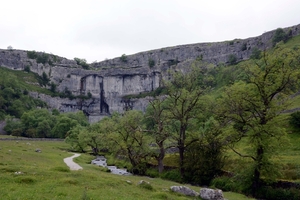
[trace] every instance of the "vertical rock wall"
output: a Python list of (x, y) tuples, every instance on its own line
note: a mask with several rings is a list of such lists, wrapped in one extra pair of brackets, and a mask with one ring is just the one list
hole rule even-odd
[[(41, 75), (45, 72), (52, 83), (57, 85), (57, 92), (63, 92), (67, 90), (76, 96), (81, 95), (92, 97), (88, 99), (77, 98), (71, 100), (67, 98), (52, 97), (42, 94), (32, 92), (31, 95), (37, 98), (44, 100), (52, 108), (56, 108), (63, 112), (74, 112), (82, 109), (90, 118), (92, 122), (96, 121), (114, 112), (123, 112), (127, 109), (136, 109), (144, 111), (148, 103), (148, 98), (140, 99), (125, 99), (124, 96), (138, 94), (153, 91), (160, 86), (162, 79), (168, 78), (168, 70), (176, 68), (182, 70), (195, 60), (200, 58), (204, 61), (218, 65), (220, 63), (228, 63), (229, 55), (234, 55), (238, 61), (247, 60), (250, 56), (254, 47), (263, 50), (272, 46), (272, 40), (275, 30), (265, 33), (260, 36), (246, 39), (237, 39), (230, 41), (211, 43), (202, 43), (169, 47), (135, 54), (126, 57), (126, 60), (118, 58), (113, 59), (91, 64), (90, 67), (94, 70), (85, 70), (74, 61), (54, 55), (49, 54), (49, 58), (47, 62), (38, 64), (37, 59), (29, 59), (27, 51), (17, 50), (0, 50), (0, 66), (6, 67), (15, 70), (23, 70), (29, 66), (31, 71)], [(293, 36), (300, 34), (300, 25), (283, 29)], [(42, 55), (42, 52), (36, 52), (36, 55)]]

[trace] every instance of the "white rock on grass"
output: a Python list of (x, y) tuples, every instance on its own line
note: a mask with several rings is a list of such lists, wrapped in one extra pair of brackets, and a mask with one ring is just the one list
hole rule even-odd
[(170, 189), (174, 192), (183, 194), (187, 196), (200, 196), (198, 195), (200, 194), (195, 191), (185, 186), (171, 186)]
[(223, 195), (222, 190), (216, 189), (205, 188), (201, 188), (200, 191), (200, 197), (205, 200), (224, 200), (224, 199)]

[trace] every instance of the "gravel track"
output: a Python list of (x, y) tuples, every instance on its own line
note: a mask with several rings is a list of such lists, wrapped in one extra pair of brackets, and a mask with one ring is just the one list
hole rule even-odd
[(81, 154), (74, 153), (74, 155), (70, 157), (64, 158), (64, 161), (70, 169), (71, 170), (82, 170), (83, 168), (79, 165), (73, 161), (73, 158), (79, 157)]

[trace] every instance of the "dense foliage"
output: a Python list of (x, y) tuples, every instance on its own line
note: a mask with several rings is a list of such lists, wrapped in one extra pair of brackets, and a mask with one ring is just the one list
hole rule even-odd
[(28, 90), (24, 87), (19, 79), (14, 75), (5, 70), (1, 70), (0, 75), (0, 120), (6, 119), (5, 118), (5, 116), (8, 115), (13, 116), (17, 118), (20, 118), (24, 112), (38, 107), (44, 107), (47, 105), (46, 104), (38, 99), (31, 98), (28, 94)]
[(23, 113), (20, 120), (17, 120), (13, 118), (8, 118), (6, 128), (5, 126), (5, 131), (9, 134), (16, 136), (30, 137), (35, 138), (65, 138), (67, 132), (73, 127), (78, 125), (85, 126), (89, 125), (86, 116), (81, 112), (75, 113), (57, 114), (57, 110), (53, 110), (52, 113), (45, 109), (35, 109), (30, 111)]

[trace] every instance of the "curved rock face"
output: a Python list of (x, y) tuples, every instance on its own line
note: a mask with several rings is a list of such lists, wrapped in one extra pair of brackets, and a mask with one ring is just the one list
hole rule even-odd
[[(71, 112), (82, 110), (89, 116), (91, 122), (97, 121), (103, 117), (115, 112), (124, 112), (124, 110), (135, 109), (144, 111), (148, 103), (147, 98), (141, 99), (132, 99), (124, 98), (124, 96), (138, 94), (155, 90), (160, 86), (162, 79), (168, 78), (168, 70), (183, 70), (194, 61), (199, 59), (212, 64), (228, 63), (231, 54), (239, 61), (248, 59), (250, 56), (254, 47), (258, 48), (262, 50), (273, 46), (271, 41), (275, 31), (269, 31), (260, 36), (242, 40), (238, 39), (223, 42), (191, 44), (165, 48), (135, 54), (91, 64), (90, 65), (91, 70), (85, 70), (73, 60), (69, 60), (55, 55), (38, 52), (34, 52), (35, 57), (29, 56), (31, 52), (19, 50), (0, 50), (0, 66), (6, 67), (15, 70), (23, 70), (29, 67), (31, 71), (41, 75), (44, 73), (50, 78), (50, 82), (56, 84), (58, 92), (63, 92), (67, 91), (76, 96), (80, 95), (89, 96), (89, 99), (76, 99), (70, 100), (66, 98), (51, 97), (43, 94), (31, 93), (31, 95), (42, 99), (52, 108), (56, 108), (63, 112)], [(294, 36), (299, 34), (300, 29), (300, 25), (296, 25), (285, 29), (284, 30)]]

